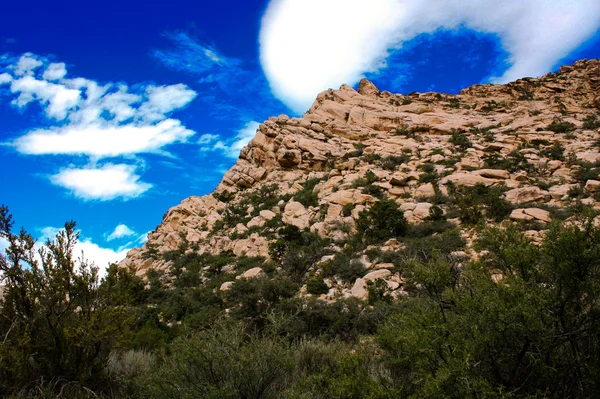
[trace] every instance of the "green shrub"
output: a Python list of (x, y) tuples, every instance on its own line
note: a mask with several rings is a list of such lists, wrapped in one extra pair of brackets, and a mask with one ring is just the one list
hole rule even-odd
[(386, 170), (396, 170), (398, 166), (403, 164), (407, 162), (409, 158), (405, 156), (395, 156), (391, 155), (384, 158), (379, 162), (379, 166)]
[(450, 139), (447, 141), (452, 144), (456, 147), (462, 151), (466, 151), (468, 148), (472, 147), (472, 143), (471, 142), (463, 130), (453, 130)]
[(588, 114), (584, 120), (583, 125), (583, 129), (592, 130), (594, 130), (600, 128), (600, 120), (599, 120), (597, 115), (595, 114)]
[(491, 219), (497, 221), (502, 221), (511, 212), (512, 207), (502, 196), (503, 192), (501, 188), (497, 187), (487, 187), (481, 183), (471, 187), (458, 187), (450, 186), (450, 192), (459, 213), (459, 217), (462, 222), (466, 224), (476, 224), (487, 219)]
[(313, 277), (308, 279), (306, 284), (307, 288), (307, 293), (315, 295), (319, 295), (328, 293), (329, 289), (329, 288), (322, 278), (317, 277)]
[(547, 157), (552, 160), (558, 160), (563, 161), (565, 160), (564, 153), (565, 149), (563, 145), (559, 142), (555, 142), (551, 147), (546, 148), (541, 151), (540, 150), (540, 155)]
[(565, 121), (558, 119), (554, 119), (552, 123), (547, 126), (546, 125), (546, 130), (552, 131), (556, 133), (568, 133), (573, 131), (577, 128), (576, 127), (573, 123), (566, 121)]
[(299, 202), (306, 207), (317, 206), (318, 204), (318, 193), (314, 191), (315, 186), (322, 180), (319, 178), (310, 178), (303, 184), (302, 189), (297, 192), (293, 197), (295, 201)]
[(358, 234), (367, 242), (370, 243), (379, 242), (391, 238), (404, 235), (408, 228), (408, 224), (398, 206), (393, 200), (381, 200), (372, 205), (369, 209), (361, 211), (357, 223)]

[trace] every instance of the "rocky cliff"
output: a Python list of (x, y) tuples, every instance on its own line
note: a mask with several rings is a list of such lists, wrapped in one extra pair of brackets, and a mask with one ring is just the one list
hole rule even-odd
[[(413, 227), (441, 220), (458, 231), (465, 245), (450, 255), (460, 259), (477, 255), (471, 244), (481, 223), (517, 224), (534, 242), (544, 234), (545, 227), (554, 218), (569, 219), (572, 210), (584, 207), (600, 209), (600, 60), (582, 60), (538, 79), (526, 78), (504, 85), (474, 85), (455, 95), (428, 93), (395, 94), (380, 90), (367, 80), (361, 81), (357, 91), (347, 86), (321, 93), (306, 114), (298, 119), (280, 115), (264, 122), (213, 193), (205, 196), (192, 196), (169, 210), (142, 249), (132, 249), (120, 266), (133, 268), (142, 277), (150, 268), (169, 272), (173, 252), (216, 256), (227, 254), (232, 259), (261, 257), (280, 269), (280, 258), (274, 256), (274, 244), (283, 237), (282, 227), (292, 225), (327, 239), (327, 252), (307, 268), (307, 276), (324, 276), (328, 291), (321, 298), (331, 300), (339, 296), (367, 296), (367, 282), (379, 279), (385, 281), (389, 295), (401, 295), (404, 282), (401, 269), (384, 255), (401, 251), (404, 245), (403, 237), (393, 237), (360, 249), (346, 259), (364, 266), (364, 275), (353, 281), (343, 281), (334, 272), (324, 273), (325, 265), (342, 252), (357, 229), (357, 222), (374, 203), (387, 199), (395, 202)], [(256, 267), (246, 271), (234, 262), (220, 266), (219, 272), (229, 275), (229, 280), (261, 276), (265, 273)]]

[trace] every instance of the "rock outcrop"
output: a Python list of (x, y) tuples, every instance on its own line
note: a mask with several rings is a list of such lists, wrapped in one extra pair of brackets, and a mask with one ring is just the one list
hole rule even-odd
[[(355, 229), (359, 214), (381, 198), (389, 198), (396, 202), (410, 223), (423, 223), (437, 210), (457, 226), (462, 222), (452, 214), (452, 207), (439, 199), (465, 187), (485, 187), (499, 191), (503, 200), (515, 208), (505, 219), (508, 223), (540, 222), (542, 226), (552, 220), (551, 211), (582, 203), (600, 210), (600, 184), (596, 162), (600, 161), (600, 116), (600, 60), (582, 61), (537, 79), (526, 78), (504, 85), (477, 85), (464, 89), (457, 95), (430, 93), (395, 94), (377, 89), (370, 81), (360, 81), (357, 91), (346, 85), (321, 93), (306, 114), (298, 118), (281, 115), (265, 121), (212, 194), (190, 197), (168, 211), (142, 248), (131, 250), (120, 266), (133, 268), (142, 277), (150, 268), (167, 271), (171, 263), (164, 254), (175, 251), (214, 255), (231, 254), (235, 257), (270, 257), (269, 246), (277, 237), (277, 228), (287, 225), (309, 230), (340, 244)], [(376, 280), (386, 281), (390, 296), (402, 293), (405, 279), (395, 267), (380, 267), (365, 260), (365, 274), (350, 284), (332, 279), (329, 293), (321, 295), (328, 300), (341, 296), (367, 297), (369, 284)], [(238, 273), (235, 269), (229, 271), (245, 278), (264, 278), (264, 270), (257, 268)], [(399, 248), (402, 243), (388, 242), (379, 248), (383, 252)], [(475, 233), (472, 227), (464, 227), (462, 233), (468, 244)], [(317, 276), (324, 259), (312, 265), (310, 272)], [(220, 290), (229, 290), (232, 284), (224, 282)], [(468, 246), (463, 253), (470, 257), (474, 251)]]

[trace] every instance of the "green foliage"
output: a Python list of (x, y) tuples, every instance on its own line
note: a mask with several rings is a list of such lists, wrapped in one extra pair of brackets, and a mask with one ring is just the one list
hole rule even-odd
[(339, 277), (343, 282), (352, 283), (358, 278), (363, 277), (366, 273), (366, 267), (358, 260), (353, 258), (353, 251), (346, 251), (341, 253), (336, 254), (334, 258), (327, 265), (322, 266), (327, 275)]
[(326, 294), (329, 290), (329, 288), (322, 278), (317, 277), (313, 277), (308, 279), (306, 284), (307, 288), (307, 292), (310, 294), (317, 295)]
[(593, 113), (588, 115), (587, 115), (582, 125), (583, 129), (592, 130), (594, 130), (600, 128), (600, 120), (598, 119), (598, 115)]
[(546, 130), (552, 131), (556, 133), (568, 133), (573, 131), (577, 128), (576, 127), (573, 123), (566, 121), (565, 121), (558, 119), (554, 119), (552, 123), (547, 126), (546, 125)]
[(463, 130), (453, 130), (451, 136), (448, 141), (450, 143), (462, 151), (465, 151), (473, 145)]
[(487, 187), (481, 183), (471, 187), (460, 187), (450, 186), (450, 194), (453, 199), (458, 211), (460, 220), (466, 224), (476, 224), (486, 219), (491, 219), (497, 221), (503, 220), (510, 212), (512, 208), (510, 204), (502, 198), (502, 189), (498, 187)]
[(319, 178), (310, 178), (303, 184), (302, 189), (297, 192), (293, 197), (295, 201), (299, 202), (306, 207), (318, 206), (318, 193), (314, 191), (315, 186), (322, 180)]
[(393, 237), (401, 236), (408, 230), (408, 224), (398, 206), (394, 201), (385, 199), (377, 202), (368, 209), (361, 212), (357, 221), (357, 226), (358, 232), (365, 242), (370, 243), (380, 242)]
[(288, 345), (280, 339), (270, 338), (262, 338), (253, 334), (247, 334), (237, 326), (218, 326), (210, 330), (197, 333), (189, 337), (181, 337), (175, 341), (169, 354), (155, 366), (150, 374), (139, 378), (138, 383), (144, 397), (177, 398), (278, 398), (285, 386), (293, 368), (293, 359), (290, 355)]
[(438, 176), (435, 167), (435, 165), (431, 163), (424, 163), (420, 165), (419, 164), (419, 169), (423, 172), (419, 177), (419, 182), (424, 183), (434, 183), (438, 180)]
[(578, 164), (579, 168), (575, 169), (574, 176), (578, 182), (585, 184), (589, 180), (597, 180), (600, 176), (600, 163), (579, 162)]
[[(401, 312), (392, 318), (378, 336), (379, 343), (389, 355), (389, 364), (402, 397), (590, 397), (598, 390), (599, 357), (596, 349), (600, 338), (597, 328), (600, 322), (596, 298), (600, 285), (597, 277), (600, 270), (600, 229), (591, 227), (589, 218), (582, 228), (553, 225), (542, 246), (533, 245), (514, 229), (507, 231), (492, 229), (483, 231), (477, 248), (486, 250), (488, 255), (479, 263), (470, 264), (463, 270), (440, 258), (432, 258), (425, 262), (408, 263), (406, 275), (414, 283), (412, 295), (406, 300)], [(491, 279), (490, 272), (499, 273), (502, 277), (498, 283)]]
[(386, 170), (396, 170), (398, 166), (403, 164), (404, 163), (408, 162), (409, 158), (403, 155), (399, 156), (398, 156), (391, 155), (384, 158), (379, 162), (379, 166)]
[(105, 289), (108, 293), (107, 297), (100, 296), (98, 269), (83, 259), (77, 259), (72, 252), (80, 234), (75, 230), (75, 222), (67, 222), (54, 239), (50, 239), (36, 252), (34, 238), (23, 230), (16, 234), (12, 232), (13, 221), (7, 207), (0, 206), (0, 236), (9, 243), (5, 256), (0, 256), (0, 275), (3, 287), (3, 294), (0, 300), (0, 330), (2, 337), (0, 344), (0, 395), (4, 396), (9, 392), (42, 379), (47, 381), (57, 378), (63, 381), (57, 388), (71, 382), (82, 385), (96, 384), (102, 381), (104, 374), (103, 367), (112, 346), (119, 343), (118, 339), (121, 333), (129, 328), (130, 321), (123, 305), (113, 303), (121, 300), (134, 304), (142, 295), (136, 282), (129, 275), (123, 284), (132, 287), (133, 295), (119, 294), (113, 289), (119, 285), (117, 273), (112, 269)]
[(363, 155), (361, 158), (361, 160), (367, 163), (374, 163), (379, 160), (381, 159), (381, 157), (380, 155), (375, 153), (370, 153), (372, 154)]
[(565, 160), (564, 153), (565, 149), (563, 145), (559, 142), (557, 141), (550, 147), (546, 148), (541, 151), (540, 150), (540, 155), (543, 156), (547, 157), (552, 160), (558, 160), (563, 161)]

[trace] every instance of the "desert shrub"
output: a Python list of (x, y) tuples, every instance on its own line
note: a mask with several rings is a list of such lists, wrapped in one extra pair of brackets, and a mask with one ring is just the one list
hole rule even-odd
[(342, 216), (347, 217), (352, 215), (352, 214), (353, 209), (354, 211), (355, 205), (354, 203), (350, 203), (348, 204), (343, 206), (342, 211)]
[(546, 130), (552, 131), (556, 133), (568, 133), (573, 131), (577, 128), (576, 127), (573, 123), (559, 119), (554, 119), (552, 123), (547, 126), (546, 125)]
[(433, 183), (437, 181), (438, 177), (435, 167), (435, 165), (431, 163), (422, 163), (424, 164), (419, 165), (419, 169), (423, 172), (419, 177), (419, 182), (424, 183)]
[(303, 185), (301, 190), (296, 193), (293, 198), (295, 201), (299, 202), (306, 207), (317, 206), (318, 204), (318, 193), (314, 191), (315, 186), (322, 180), (319, 178), (311, 178), (306, 181)]
[(404, 217), (403, 213), (395, 202), (391, 200), (380, 200), (374, 204), (368, 209), (361, 212), (357, 221), (357, 227), (359, 235), (368, 243), (379, 242), (391, 238), (403, 235), (408, 230), (408, 224)]
[[(484, 259), (460, 269), (438, 257), (406, 264), (407, 280), (411, 282), (412, 292), (397, 315), (392, 316), (378, 335), (378, 342), (388, 355), (388, 363), (401, 397), (420, 396), (457, 398), (466, 397), (536, 397), (588, 397), (598, 389), (599, 355), (594, 349), (600, 337), (594, 326), (600, 323), (600, 319), (595, 317), (597, 305), (593, 299), (600, 286), (592, 276), (600, 271), (600, 263), (596, 254), (600, 249), (599, 228), (590, 228), (590, 220), (581, 228), (553, 224), (542, 246), (532, 245), (519, 231), (491, 229), (483, 231), (477, 249), (488, 251)], [(502, 274), (502, 281), (494, 282), (490, 275), (491, 271)]]
[(346, 158), (361, 157), (363, 154), (365, 146), (363, 143), (355, 143), (354, 146), (355, 150), (351, 152), (346, 154), (345, 157)]
[(594, 163), (579, 161), (581, 162), (578, 162), (579, 168), (574, 171), (574, 176), (578, 182), (585, 184), (589, 180), (597, 180), (600, 176), (600, 162)]
[(366, 186), (360, 191), (364, 194), (366, 194), (371, 195), (375, 197), (379, 197), (383, 196), (384, 192), (383, 188), (381, 186), (373, 184), (370, 184)]
[(409, 158), (405, 156), (396, 156), (390, 155), (380, 160), (379, 164), (383, 169), (388, 170), (396, 170), (397, 167), (402, 164), (408, 161)]
[(317, 277), (313, 277), (308, 279), (306, 284), (307, 288), (307, 292), (310, 294), (317, 295), (326, 294), (329, 290), (329, 288), (322, 278)]
[(346, 283), (353, 283), (358, 278), (363, 277), (366, 273), (366, 267), (357, 259), (352, 251), (348, 250), (337, 254), (336, 254), (332, 260), (323, 265), (323, 270), (326, 276), (336, 276)]
[(512, 207), (502, 196), (503, 192), (501, 188), (497, 187), (487, 187), (482, 184), (478, 184), (472, 187), (460, 187), (450, 186), (450, 192), (459, 213), (459, 217), (462, 222), (466, 224), (476, 224), (486, 219), (492, 219), (496, 221), (501, 221), (510, 213)]
[(429, 215), (427, 219), (434, 222), (446, 221), (446, 217), (443, 211), (439, 206), (435, 205), (433, 205), (429, 210)]
[(363, 155), (361, 158), (361, 160), (367, 163), (374, 163), (379, 160), (381, 159), (381, 157), (380, 155), (375, 153), (370, 153), (372, 154)]
[(564, 153), (565, 149), (563, 145), (559, 142), (555, 142), (553, 145), (540, 151), (540, 155), (547, 157), (552, 160), (558, 160), (563, 161), (565, 160)]
[(457, 229), (450, 229), (437, 234), (416, 236), (406, 238), (405, 241), (406, 246), (404, 250), (405, 258), (411, 259), (412, 258), (425, 260), (436, 254), (443, 256), (449, 255), (451, 253), (463, 249), (465, 246), (465, 242)]
[(139, 384), (143, 390), (143, 395), (148, 397), (195, 398), (275, 398), (280, 397), (293, 370), (293, 361), (288, 344), (281, 340), (273, 337), (261, 337), (255, 334), (247, 334), (240, 327), (232, 325), (214, 327), (213, 329), (177, 339), (173, 344), (168, 354), (153, 369), (151, 373), (138, 379)]
[(463, 130), (453, 130), (451, 136), (448, 141), (450, 143), (462, 151), (465, 151), (473, 145)]
[(598, 115), (593, 113), (588, 115), (587, 115), (582, 125), (583, 129), (594, 130), (600, 128), (600, 120), (598, 119)]

